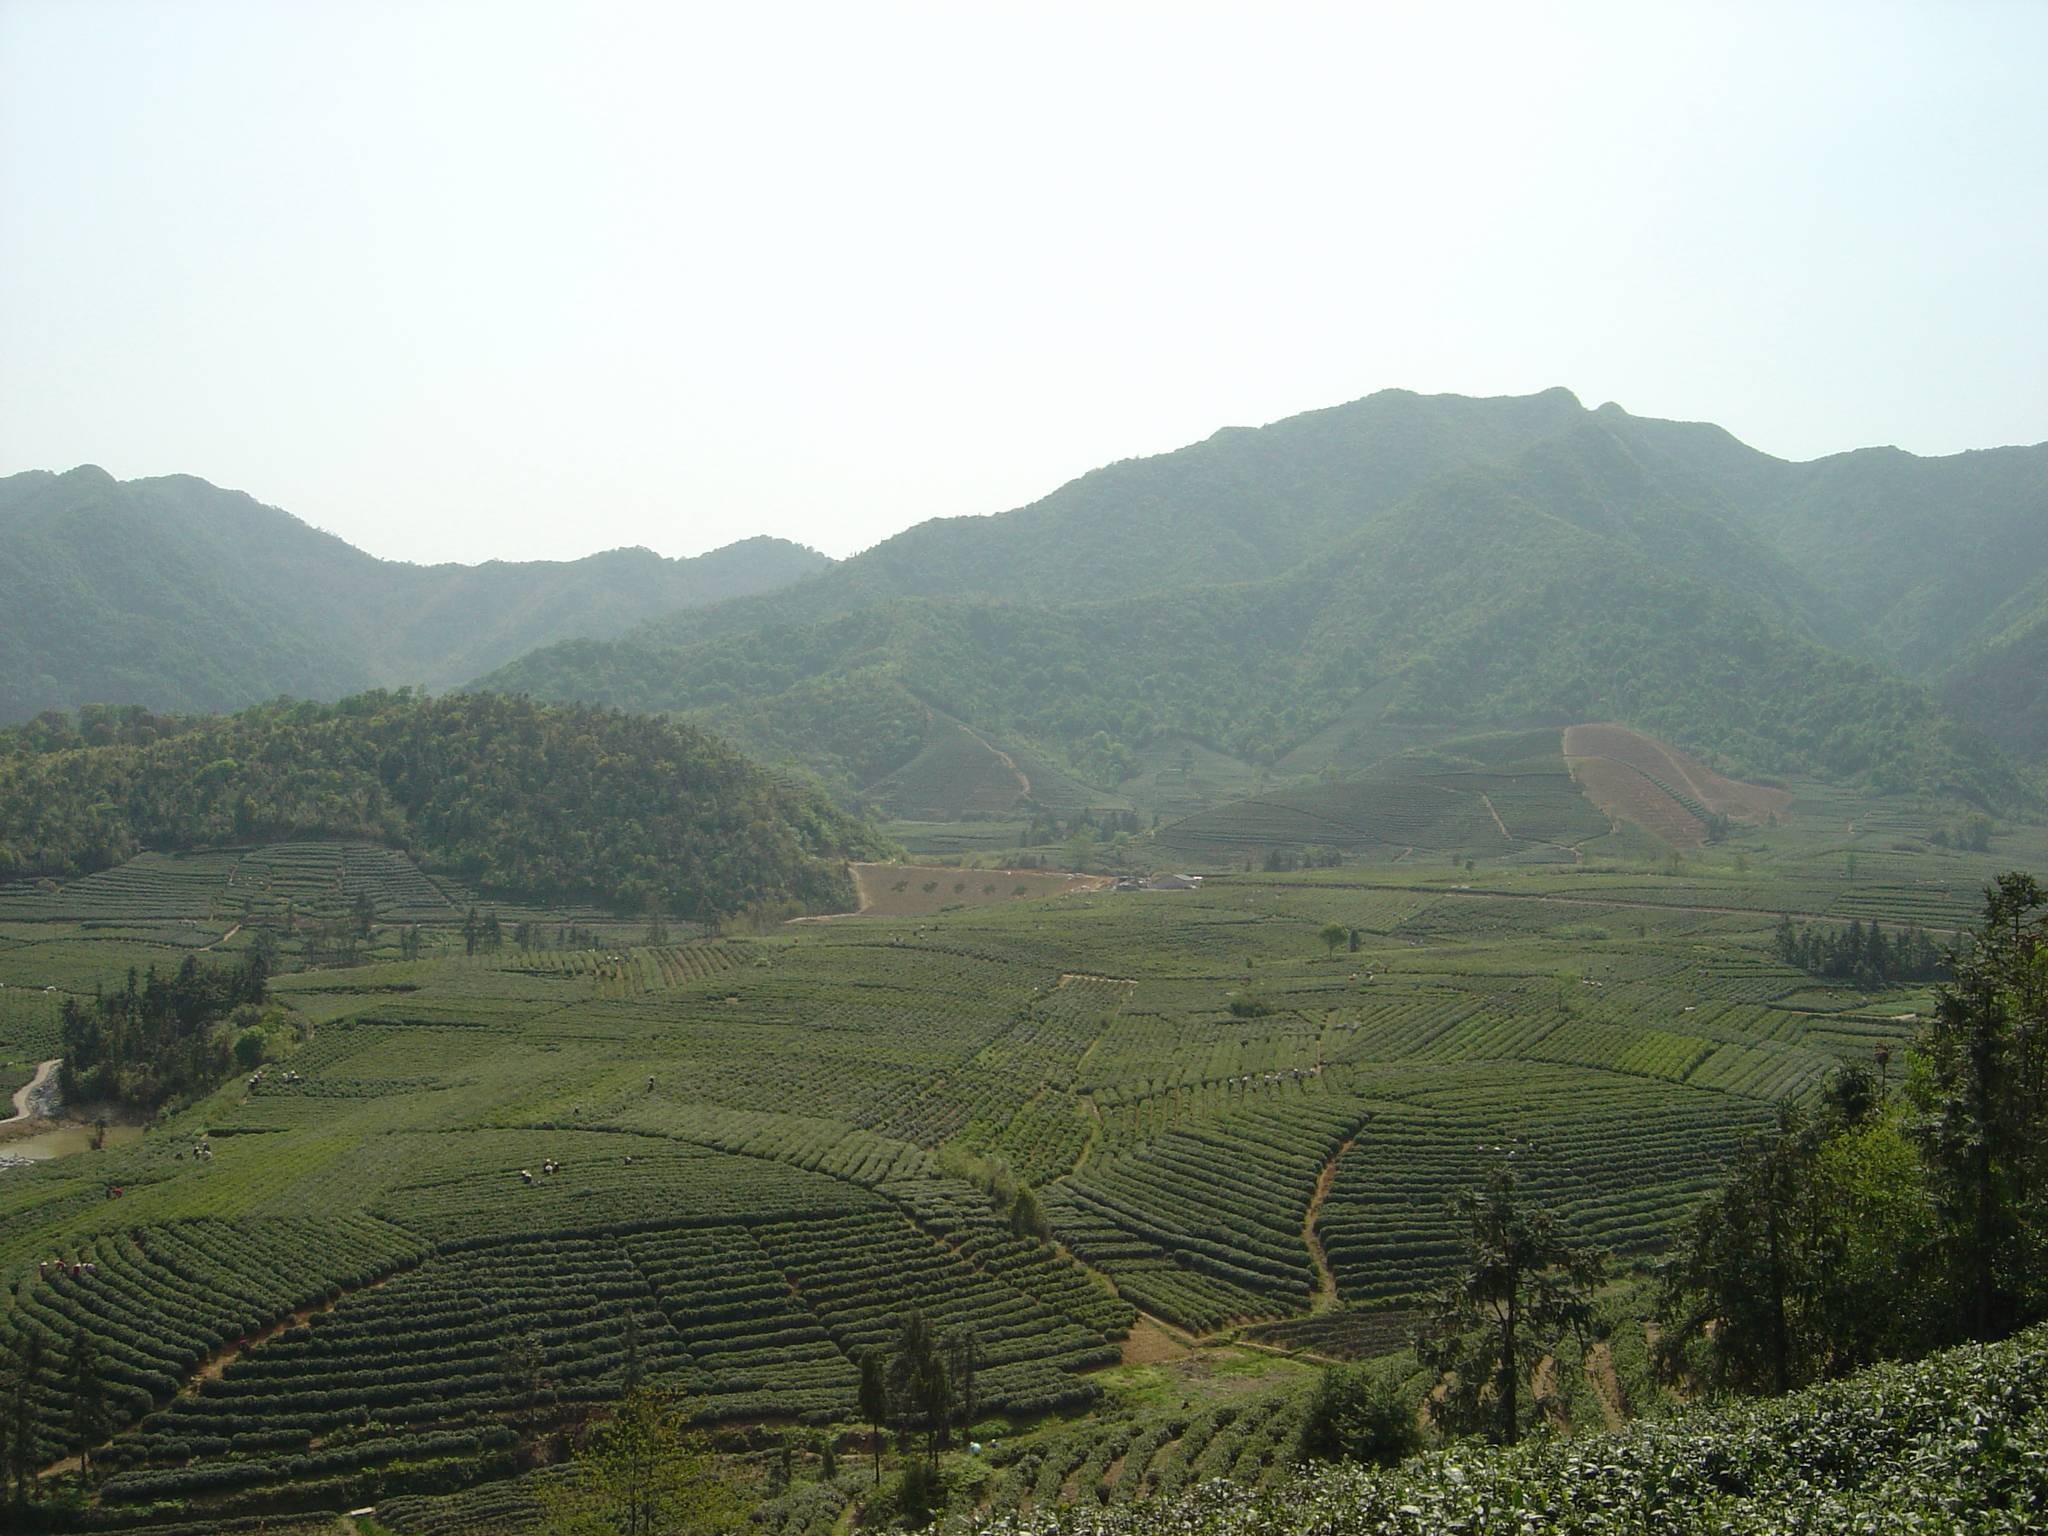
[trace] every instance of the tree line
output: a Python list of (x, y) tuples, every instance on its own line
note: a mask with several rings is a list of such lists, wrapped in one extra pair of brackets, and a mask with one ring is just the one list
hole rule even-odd
[(1890, 938), (1876, 921), (1867, 926), (1855, 918), (1846, 927), (1811, 924), (1795, 925), (1790, 915), (1782, 916), (1773, 936), (1773, 951), (1786, 963), (1815, 976), (1853, 981), (1869, 986), (1948, 979), (1952, 975), (1947, 956), (1917, 924)]

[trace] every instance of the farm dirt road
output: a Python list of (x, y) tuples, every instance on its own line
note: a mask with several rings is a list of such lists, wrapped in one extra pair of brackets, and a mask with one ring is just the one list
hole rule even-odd
[(12, 1125), (36, 1117), (38, 1113), (31, 1107), (61, 1063), (58, 1058), (41, 1062), (33, 1078), (12, 1095), (14, 1114), (0, 1120), (0, 1126)]

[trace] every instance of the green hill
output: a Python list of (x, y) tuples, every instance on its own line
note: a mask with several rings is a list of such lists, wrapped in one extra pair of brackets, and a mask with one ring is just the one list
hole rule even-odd
[(31, 472), (0, 479), (0, 590), (7, 594), (8, 623), (0, 626), (0, 721), (99, 701), (168, 710), (227, 710), (282, 695), (330, 698), (375, 684), (454, 684), (536, 647), (574, 636), (607, 636), (678, 609), (782, 586), (826, 567), (826, 557), (778, 539), (753, 538), (692, 560), (666, 560), (644, 549), (616, 550), (575, 561), (422, 566), (379, 560), (252, 498), (185, 476), (119, 482), (90, 465), (62, 474)]
[(894, 536), (797, 591), (722, 606), (652, 626), (651, 635), (668, 643), (772, 623), (812, 622), (891, 599), (982, 597), (1036, 603), (1103, 601), (1283, 574), (1316, 556), (1446, 473), (1512, 455), (1586, 415), (1569, 391), (1555, 389), (1527, 398), (1473, 399), (1392, 390), (1255, 429), (1225, 428), (1204, 441), (1170, 453), (1114, 463), (1080, 477), (1030, 505), (998, 516), (933, 519)]
[[(642, 628), (614, 643), (585, 643), (534, 653), (484, 679), (484, 686), (640, 708), (690, 709), (824, 772), (837, 788), (867, 789), (930, 745), (919, 706), (996, 737), (1058, 750), (1080, 776), (1111, 794), (1155, 742), (1184, 737), (1251, 765), (1276, 765), (1340, 725), (1369, 755), (1322, 754), (1337, 769), (1360, 767), (1393, 746), (1510, 726), (1608, 719), (1641, 727), (1740, 773), (1791, 773), (1952, 792), (1997, 805), (2025, 798), (2024, 785), (1989, 743), (1949, 719), (1927, 688), (1855, 653), (1868, 643), (1863, 621), (1768, 548), (1701, 477), (1619, 422), (1542, 395), (1565, 425), (1494, 462), (1457, 466), (1386, 506), (1363, 498), (1347, 532), (1314, 524), (1321, 551), (1259, 579), (1150, 590), (1136, 552), (1094, 569), (1083, 590), (1116, 573), (1132, 595), (1078, 604), (971, 595), (899, 596), (844, 609), (848, 596), (875, 584), (879, 559), (897, 588), (909, 586), (907, 548), (882, 547), (789, 591)], [(1300, 497), (1241, 502), (1241, 526), (1283, 551), (1303, 527)], [(1208, 462), (1229, 444), (1245, 477), (1274, 463), (1259, 434), (1240, 434), (1183, 451)], [(1162, 476), (1161, 501), (1187, 470), (1171, 456), (1114, 469), (1127, 488)], [(998, 517), (975, 525), (1005, 549), (1013, 537)], [(1317, 480), (1320, 462), (1285, 460), (1297, 481)], [(1027, 592), (1037, 580), (1018, 547), (1015, 586)], [(1133, 491), (1135, 524), (1148, 527), (1153, 502)], [(855, 765), (850, 743), (890, 746)], [(1343, 409), (1372, 417), (1382, 396)], [(926, 569), (922, 583), (944, 589), (944, 573)], [(963, 546), (974, 530), (954, 527), (945, 537)]]
[(334, 705), (279, 704), (208, 719), (89, 714), (70, 732), (47, 720), (0, 737), (0, 877), (70, 875), (112, 866), (141, 852), (316, 838), (362, 840), (400, 847), (482, 891), (547, 901), (590, 901), (637, 913), (656, 900), (676, 915), (709, 918), (755, 904), (795, 904), (812, 910), (850, 907), (854, 892), (844, 863), (879, 851), (869, 833), (814, 794), (778, 784), (754, 764), (695, 728), (643, 717), (484, 695), (431, 699), (402, 692), (365, 694)]

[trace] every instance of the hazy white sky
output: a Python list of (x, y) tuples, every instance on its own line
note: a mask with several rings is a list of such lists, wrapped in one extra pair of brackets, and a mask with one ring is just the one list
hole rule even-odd
[(679, 555), (769, 530), (845, 555), (924, 517), (1013, 507), (1090, 467), (1394, 386), (1491, 394), (1563, 385), (1645, 414), (1714, 419), (1763, 449), (1798, 458), (1880, 441), (1931, 453), (2048, 437), (2048, 4), (1340, 5), (1134, 3), (714, 5), (0, 0), (0, 472), (96, 461), (121, 477), (182, 471), (252, 492), (381, 555), (413, 559), (563, 556), (634, 542)]

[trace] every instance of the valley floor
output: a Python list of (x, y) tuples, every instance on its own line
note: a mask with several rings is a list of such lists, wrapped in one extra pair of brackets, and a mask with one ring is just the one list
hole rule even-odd
[[(2042, 834), (2018, 828), (1984, 856), (1932, 849), (1910, 804), (1840, 817), (1831, 803), (1672, 864), (1402, 862), (1282, 874), (1214, 869), (1199, 891), (1125, 894), (939, 866), (862, 871), (906, 907), (727, 939), (570, 913), (500, 910), (503, 943), (468, 954), (456, 923), (471, 894), (327, 844), (262, 855), (342, 912), (366, 889), (380, 913), (354, 964), (291, 968), (271, 988), (297, 1046), (258, 1078), (239, 1076), (130, 1143), (0, 1173), (0, 1342), (92, 1334), (106, 1360), (113, 1434), (97, 1451), (96, 1518), (115, 1526), (234, 1529), (234, 1521), (367, 1506), (403, 1536), (521, 1529), (545, 1431), (616, 1397), (630, 1346), (653, 1377), (686, 1390), (778, 1536), (843, 1531), (869, 1504), (855, 1366), (909, 1304), (982, 1340), (978, 1453), (949, 1462), (960, 1506), (993, 1518), (1075, 1502), (1120, 1511), (1221, 1476), (1252, 1488), (1282, 1480), (1316, 1362), (1370, 1357), (1399, 1372), (1418, 1304), (1457, 1253), (1442, 1197), (1477, 1178), (1483, 1145), (1520, 1138), (1526, 1187), (1627, 1264), (1654, 1256), (1742, 1138), (1849, 1062), (1910, 1037), (1928, 993), (1825, 982), (1787, 967), (1770, 944), (1779, 913), (1960, 927), (1993, 868), (2048, 863)], [(246, 953), (247, 854), (156, 855), (58, 890), (0, 892), (0, 1065), (25, 1077), (57, 1051), (57, 1005), (142, 967)], [(1608, 1294), (1601, 1356), (1555, 1362), (1563, 1410), (1581, 1431), (1652, 1404), (1637, 1288)], [(1035, 1189), (1053, 1241), (1018, 1234), (984, 1187), (992, 1172)], [(68, 1455), (66, 1394), (49, 1380), (35, 1398), (42, 1461)]]

